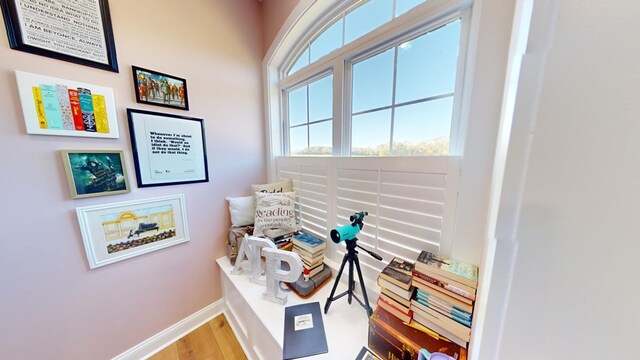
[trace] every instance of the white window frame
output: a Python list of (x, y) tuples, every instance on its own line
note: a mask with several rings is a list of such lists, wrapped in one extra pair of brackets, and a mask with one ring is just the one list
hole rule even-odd
[[(356, 40), (324, 56), (315, 62), (288, 76), (284, 75), (316, 35), (330, 24), (346, 10), (357, 5), (357, 2), (346, 2), (325, 13), (317, 22), (322, 25), (310, 30), (306, 35), (280, 64), (275, 73), (268, 70), (267, 79), (269, 83), (278, 88), (278, 96), (275, 100), (272, 94), (267, 94), (267, 103), (275, 105), (279, 101), (277, 107), (272, 107), (267, 115), (270, 133), (267, 140), (270, 144), (268, 158), (269, 162), (270, 176), (274, 176), (272, 162), (275, 157), (288, 155), (288, 108), (286, 100), (286, 92), (319, 78), (331, 71), (333, 75), (333, 156), (350, 156), (351, 148), (351, 86), (350, 82), (353, 62), (371, 56), (376, 53), (397, 45), (407, 40), (438, 28), (458, 18), (462, 19), (459, 47), (459, 51), (450, 136), (449, 155), (456, 156), (462, 153), (465, 132), (459, 130), (464, 127), (460, 115), (464, 82), (464, 73), (471, 9), (471, 0), (433, 0), (417, 6), (417, 7)], [(279, 132), (279, 137), (272, 136)], [(279, 140), (281, 144), (273, 144)]]

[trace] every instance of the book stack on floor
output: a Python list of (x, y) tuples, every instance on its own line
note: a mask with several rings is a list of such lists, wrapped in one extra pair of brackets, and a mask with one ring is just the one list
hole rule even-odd
[(415, 263), (413, 271), (412, 285), (416, 287), (416, 293), (410, 304), (410, 308), (413, 312), (413, 320), (418, 323), (463, 347), (467, 347), (470, 338), (473, 313), (473, 307), (475, 300), (478, 277), (478, 267), (455, 259), (441, 257), (427, 251), (422, 251)]
[(324, 267), (324, 251), (326, 247), (326, 242), (311, 235), (303, 232), (292, 237), (293, 249), (292, 251), (300, 255), (303, 263), (303, 272), (310, 277), (312, 277), (322, 271)]
[(411, 322), (412, 314), (410, 307), (414, 291), (412, 284), (412, 272), (414, 265), (399, 258), (393, 258), (391, 262), (384, 268), (378, 278), (378, 284), (381, 288), (381, 293), (376, 304), (391, 314), (406, 323)]

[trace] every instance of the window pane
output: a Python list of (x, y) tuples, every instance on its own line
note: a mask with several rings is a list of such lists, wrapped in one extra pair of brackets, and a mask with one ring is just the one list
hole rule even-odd
[(287, 74), (288, 75), (290, 75), (309, 64), (309, 48), (307, 47), (298, 58)]
[(333, 76), (330, 75), (314, 82), (309, 85), (309, 122), (331, 118), (332, 118), (333, 92)]
[(393, 88), (393, 78), (394, 48), (391, 49), (353, 65), (353, 70), (352, 113), (391, 105)]
[(392, 11), (393, 1), (389, 0), (370, 0), (347, 14), (345, 18), (345, 44), (350, 42), (366, 34), (392, 19)]
[(424, 2), (424, 0), (396, 0), (395, 18), (396, 17), (397, 17), (407, 12), (407, 11)]
[(385, 110), (354, 116), (352, 118), (352, 141), (351, 156), (387, 156), (389, 151), (390, 132), (391, 124), (391, 109)]
[(445, 26), (402, 44), (398, 48), (396, 103), (399, 103), (454, 92), (460, 31), (460, 19)]
[(310, 63), (312, 63), (321, 57), (342, 46), (343, 19), (341, 18), (333, 24), (318, 36), (310, 45)]
[(322, 122), (309, 125), (309, 154), (316, 155), (323, 155), (328, 156), (332, 155), (332, 120)]
[(289, 135), (290, 133), (290, 140), (289, 138), (290, 146), (289, 151), (291, 155), (300, 155), (307, 151), (308, 144), (307, 133), (307, 126), (299, 126), (301, 127), (290, 128)]
[(450, 133), (453, 102), (453, 96), (449, 97), (400, 107), (396, 108), (394, 116), (394, 127), (392, 153), (394, 155), (447, 155)]
[(301, 124), (307, 122), (307, 88), (308, 87), (304, 86), (300, 88), (289, 93), (288, 99), (289, 113), (289, 125), (291, 126)]

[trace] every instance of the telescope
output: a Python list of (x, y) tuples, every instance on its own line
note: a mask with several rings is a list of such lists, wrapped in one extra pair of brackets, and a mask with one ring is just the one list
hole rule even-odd
[[(325, 304), (324, 313), (327, 314), (331, 303), (345, 295), (348, 295), (348, 303), (351, 304), (353, 298), (366, 310), (368, 316), (372, 315), (373, 311), (369, 304), (368, 298), (361, 271), (358, 257), (356, 247), (366, 252), (370, 255), (378, 260), (382, 260), (381, 256), (373, 252), (358, 245), (356, 236), (364, 226), (363, 221), (364, 217), (368, 215), (366, 211), (362, 211), (350, 216), (351, 224), (344, 225), (330, 231), (330, 236), (334, 243), (338, 244), (343, 241), (347, 241), (346, 243), (347, 252), (344, 256), (340, 269), (338, 273), (331, 292)], [(342, 273), (347, 262), (349, 263), (349, 269), (348, 290), (338, 295), (334, 296), (337, 287)], [(355, 287), (355, 282), (353, 278), (354, 273), (353, 269), (355, 264), (359, 280), (364, 301), (360, 300), (354, 293)]]
[(350, 216), (351, 224), (347, 224), (332, 230), (331, 229), (330, 236), (334, 243), (339, 243), (342, 241), (350, 241), (356, 239), (356, 236), (360, 231), (363, 227), (363, 218), (369, 214), (363, 211)]

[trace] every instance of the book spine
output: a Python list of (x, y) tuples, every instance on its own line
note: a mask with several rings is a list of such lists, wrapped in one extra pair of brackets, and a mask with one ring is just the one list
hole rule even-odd
[(387, 274), (383, 272), (379, 276), (385, 280), (386, 280), (392, 283), (405, 290), (408, 290), (411, 286), (411, 281), (407, 282), (409, 283), (404, 283), (398, 279)]
[(478, 270), (476, 266), (464, 263), (460, 261), (437, 256), (434, 254), (427, 251), (422, 251), (417, 260), (414, 268), (419, 271), (424, 273), (431, 272), (438, 274), (448, 279), (464, 284), (473, 288), (477, 288), (477, 280)]
[(413, 285), (428, 293), (433, 294), (454, 304), (466, 310), (471, 311), (474, 302), (469, 299), (454, 293), (449, 292), (428, 282), (425, 281), (418, 278), (414, 278), (412, 282)]
[(440, 287), (471, 300), (474, 301), (476, 300), (476, 294), (466, 291), (447, 282), (442, 281), (423, 273), (414, 270), (412, 274), (415, 277), (417, 277), (436, 286)]
[(460, 337), (466, 341), (469, 341), (471, 332), (470, 328), (465, 326), (442, 314), (413, 300), (411, 308), (414, 313), (418, 313), (423, 316), (440, 326)]
[(49, 129), (54, 129), (59, 130), (63, 129), (63, 124), (62, 115), (60, 110), (57, 92), (54, 86), (50, 85), (41, 84), (40, 87), (41, 91), (41, 95), (44, 107), (46, 117), (47, 121), (47, 125)]
[(381, 294), (378, 299), (378, 303), (379, 305), (381, 301), (382, 302), (386, 304), (396, 310), (406, 315), (411, 315), (411, 311), (409, 307), (404, 307), (399, 303), (398, 303), (382, 294)]
[(414, 312), (413, 320), (425, 327), (435, 332), (441, 336), (466, 349), (468, 342), (449, 331), (429, 320), (423, 316), (418, 312)]
[(96, 132), (96, 127), (94, 111), (93, 106), (93, 102), (90, 89), (78, 88), (79, 99), (81, 108), (84, 127), (86, 132)]
[(38, 119), (39, 127), (42, 129), (47, 129), (47, 122), (40, 87), (35, 87), (35, 85), (32, 89), (36, 111)]
[(60, 111), (62, 116), (63, 126), (64, 130), (74, 130), (75, 128), (68, 95), (68, 89), (66, 85), (56, 84), (56, 88)]
[(470, 320), (472, 316), (472, 312), (468, 311), (457, 306), (453, 305), (448, 302), (437, 297), (429, 294), (420, 292), (416, 297), (417, 300), (427, 303), (433, 304), (454, 312), (463, 318), (467, 318)]
[(105, 99), (103, 95), (92, 94), (92, 99), (93, 105), (96, 124), (96, 131), (99, 133), (109, 133), (109, 125), (107, 116)]
[(69, 89), (68, 92), (69, 101), (74, 123), (75, 130), (79, 131), (83, 131), (85, 130), (81, 111), (78, 91), (74, 89)]
[(403, 305), (403, 306), (408, 308), (410, 305), (410, 299), (405, 299), (389, 290), (383, 287), (381, 289), (381, 294), (383, 294), (391, 299), (392, 299)]
[(421, 305), (425, 306), (434, 310), (465, 326), (471, 328), (471, 321), (470, 317), (466, 317), (466, 316), (458, 312), (458, 313), (453, 310), (447, 309), (448, 308), (435, 303), (429, 302), (425, 302), (417, 300)]

